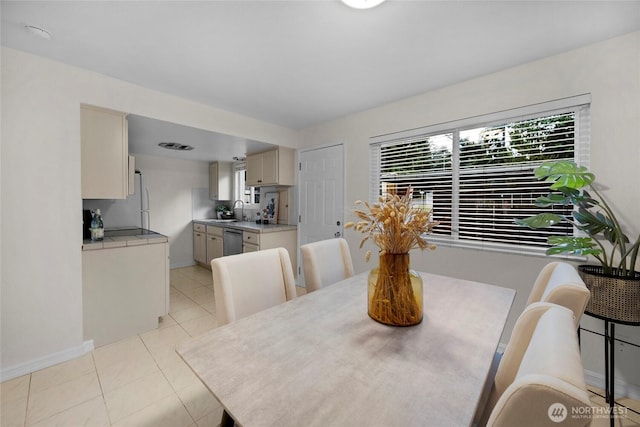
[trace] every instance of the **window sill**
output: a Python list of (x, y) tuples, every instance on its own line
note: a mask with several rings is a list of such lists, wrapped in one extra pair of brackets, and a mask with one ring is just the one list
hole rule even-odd
[(439, 246), (455, 248), (477, 250), (527, 256), (556, 259), (560, 259), (577, 262), (587, 262), (589, 257), (573, 255), (546, 255), (546, 249), (495, 243), (457, 240), (453, 240), (449, 238), (433, 235), (429, 235), (425, 236), (429, 242)]

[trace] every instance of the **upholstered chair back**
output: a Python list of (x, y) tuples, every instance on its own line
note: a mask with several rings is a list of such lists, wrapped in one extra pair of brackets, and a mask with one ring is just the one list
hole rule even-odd
[[(548, 303), (534, 303), (525, 309), (515, 324), (510, 341), (500, 362), (485, 412), (486, 425), (495, 427), (512, 426), (532, 427), (561, 425), (566, 426), (584, 426), (590, 423), (590, 411), (591, 405), (584, 378), (584, 372), (575, 327), (573, 312), (565, 307)], [(564, 416), (562, 423), (557, 423)]]
[(284, 247), (215, 258), (211, 262), (216, 310), (216, 317), (218, 325), (223, 325), (284, 302), (295, 298), (296, 294), (294, 277), (289, 255)]
[(352, 261), (350, 251), (346, 240), (342, 238), (334, 238), (307, 244), (301, 246), (306, 291), (311, 292), (350, 277), (354, 274)]
[(536, 280), (528, 298), (527, 305), (536, 302), (549, 302), (569, 308), (573, 313), (576, 331), (590, 297), (590, 293), (574, 266), (565, 262), (551, 262), (544, 267), (539, 274)]

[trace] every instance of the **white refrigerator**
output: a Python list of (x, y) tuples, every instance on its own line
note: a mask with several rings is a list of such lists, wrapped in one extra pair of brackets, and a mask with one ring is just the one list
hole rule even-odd
[(94, 210), (100, 208), (105, 229), (122, 228), (137, 228), (150, 229), (149, 192), (144, 183), (144, 174), (136, 170), (134, 179), (135, 187), (134, 194), (125, 199), (111, 200), (83, 200), (83, 209)]

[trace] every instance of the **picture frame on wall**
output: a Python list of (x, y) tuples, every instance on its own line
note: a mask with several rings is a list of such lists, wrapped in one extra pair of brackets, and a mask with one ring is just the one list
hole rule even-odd
[(264, 196), (264, 202), (263, 213), (266, 209), (267, 220), (268, 218), (268, 223), (273, 224), (277, 224), (278, 216), (279, 194), (278, 192), (267, 192)]

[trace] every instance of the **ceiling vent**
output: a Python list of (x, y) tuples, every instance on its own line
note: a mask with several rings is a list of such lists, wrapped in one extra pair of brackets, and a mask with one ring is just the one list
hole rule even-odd
[(182, 144), (174, 142), (162, 142), (158, 144), (158, 145), (163, 148), (171, 150), (180, 151), (187, 151), (192, 150), (195, 148), (193, 146), (187, 145)]
[(33, 25), (25, 25), (24, 27), (26, 31), (32, 35), (48, 40), (52, 40), (52, 36), (50, 32), (45, 29), (44, 28)]

